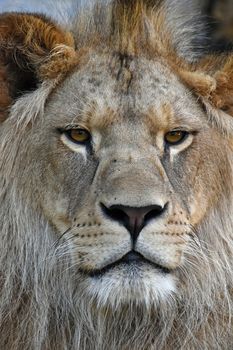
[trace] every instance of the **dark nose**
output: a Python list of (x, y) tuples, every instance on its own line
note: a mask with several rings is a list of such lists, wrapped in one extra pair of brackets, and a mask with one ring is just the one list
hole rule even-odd
[(106, 215), (113, 220), (118, 222), (126, 227), (128, 231), (129, 231), (133, 241), (135, 242), (139, 234), (144, 227), (153, 219), (155, 219), (162, 215), (162, 213), (166, 210), (167, 204), (163, 206), (157, 205), (152, 205), (144, 207), (133, 207), (121, 205), (114, 205), (107, 208), (105, 205), (101, 204), (102, 209), (105, 214)]

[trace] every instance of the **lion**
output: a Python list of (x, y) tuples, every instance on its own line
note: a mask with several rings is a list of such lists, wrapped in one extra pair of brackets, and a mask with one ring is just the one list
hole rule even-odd
[(183, 17), (182, 2), (138, 0), (113, 0), (109, 1), (92, 1), (78, 10), (66, 26), (39, 14), (27, 13), (3, 13), (0, 17), (0, 151), (0, 203), (0, 350), (130, 350), (202, 350), (233, 349), (232, 319), (233, 307), (233, 60), (232, 54), (213, 54), (200, 50), (201, 28), (193, 19), (193, 14)]

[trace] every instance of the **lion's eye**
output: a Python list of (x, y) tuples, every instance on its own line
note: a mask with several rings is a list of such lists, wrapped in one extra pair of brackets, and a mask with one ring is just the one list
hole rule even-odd
[(91, 137), (90, 133), (87, 130), (83, 129), (79, 128), (81, 129), (73, 129), (66, 131), (66, 133), (70, 139), (74, 142), (79, 143), (85, 143), (89, 141)]
[(187, 137), (188, 133), (189, 132), (178, 130), (174, 131), (171, 131), (165, 134), (165, 138), (164, 136), (165, 142), (169, 145), (176, 145), (182, 142)]

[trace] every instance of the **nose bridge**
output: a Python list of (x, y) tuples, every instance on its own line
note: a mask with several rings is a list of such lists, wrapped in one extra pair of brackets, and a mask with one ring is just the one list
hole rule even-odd
[(165, 197), (166, 195), (166, 175), (158, 157), (154, 151), (154, 155), (147, 154), (139, 149), (129, 147), (126, 149), (117, 150), (108, 157), (109, 161), (104, 164), (100, 173), (102, 193), (107, 195), (109, 203), (115, 203), (137, 207), (142, 205), (144, 206), (151, 205), (156, 197), (156, 204), (163, 206), (166, 201)]

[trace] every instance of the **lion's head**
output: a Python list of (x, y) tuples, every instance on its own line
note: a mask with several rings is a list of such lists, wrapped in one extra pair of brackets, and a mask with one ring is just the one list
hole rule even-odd
[(0, 257), (1, 261), (1, 349), (228, 349), (233, 340), (231, 335), (233, 246), (232, 187), (232, 60), (231, 55), (197, 57), (187, 53), (170, 29), (172, 17), (176, 26), (176, 36), (183, 35), (167, 4), (151, 7), (151, 1), (136, 1), (133, 5), (119, 1), (81, 13), (70, 33), (46, 18), (30, 14), (3, 14), (0, 19), (1, 56), (0, 135), (1, 159), (0, 163), (1, 229)]

